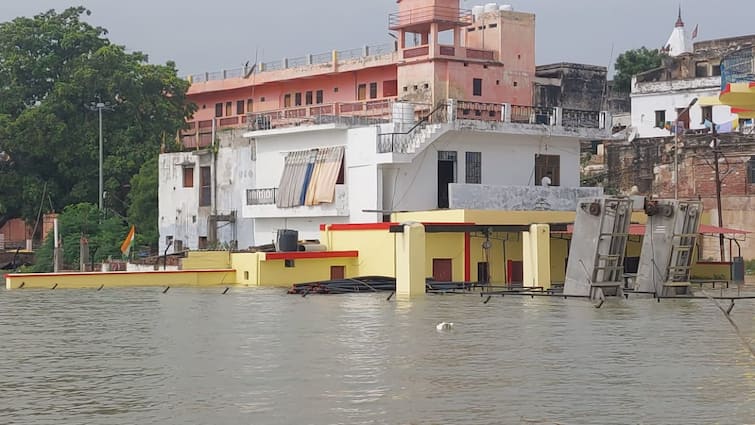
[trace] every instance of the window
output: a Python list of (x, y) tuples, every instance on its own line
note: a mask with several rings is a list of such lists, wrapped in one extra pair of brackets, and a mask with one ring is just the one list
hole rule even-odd
[(211, 169), (208, 165), (200, 168), (200, 187), (199, 206), (207, 206), (211, 205)]
[(371, 83), (370, 84), (370, 99), (374, 99), (378, 97), (378, 86), (377, 82), (373, 82)]
[(194, 179), (194, 168), (192, 167), (183, 167), (183, 187), (185, 188), (189, 188), (193, 187)]
[(237, 115), (243, 115), (245, 112), (245, 103), (243, 100), (239, 100), (238, 102), (237, 100), (237, 109), (236, 111)]
[(226, 110), (225, 114), (226, 116), (230, 116), (233, 115), (232, 106), (233, 106), (232, 102), (228, 101), (230, 102), (226, 102), (225, 108)]
[(260, 102), (265, 102), (265, 98), (263, 95), (260, 99)]
[(467, 184), (481, 184), (481, 152), (466, 152), (466, 172), (465, 170)]
[(702, 122), (700, 123), (704, 124), (707, 121), (712, 123), (713, 121), (713, 107), (711, 106), (703, 106), (702, 109)]
[(301, 92), (297, 92), (296, 94), (295, 92), (295, 106), (301, 106), (302, 104), (302, 94)]
[(708, 63), (706, 62), (697, 62), (695, 65), (695, 77), (699, 78), (702, 77), (707, 77), (708, 75)]
[(215, 106), (215, 117), (222, 117), (223, 115), (223, 104), (221, 103), (216, 103)]
[(312, 105), (313, 103), (313, 92), (311, 91), (307, 91), (305, 95), (305, 104), (308, 105)]
[(390, 80), (388, 81), (383, 81), (383, 97), (393, 97), (398, 95), (398, 84), (397, 86), (398, 81), (396, 80)]
[(535, 185), (539, 186), (543, 185), (543, 182), (546, 177), (550, 180), (550, 186), (560, 186), (560, 156), (556, 155), (535, 154)]
[(665, 115), (665, 110), (659, 110), (655, 111), (655, 127), (660, 128), (664, 128), (666, 120)]
[(357, 96), (357, 100), (365, 100), (366, 98), (366, 84), (360, 84), (358, 85)]
[(755, 184), (755, 156), (752, 156), (748, 162), (747, 163), (747, 168), (748, 184)]
[(207, 250), (209, 246), (208, 239), (208, 237), (206, 236), (200, 236), (198, 239), (198, 249), (201, 250)]
[(721, 64), (712, 66), (712, 76), (721, 76)]
[(253, 110), (253, 99), (248, 99), (247, 102), (247, 106), (246, 108), (247, 112), (252, 112)]
[(316, 103), (318, 104), (322, 104), (324, 101), (324, 94), (323, 90), (317, 90), (316, 93)]
[(345, 184), (345, 160), (342, 160), (340, 165), (339, 172), (336, 182), (336, 184), (340, 184), (341, 185)]
[(284, 108), (287, 108), (291, 107), (291, 94), (285, 94), (284, 97)]
[(482, 96), (482, 79), (477, 78), (473, 78), (473, 96)]

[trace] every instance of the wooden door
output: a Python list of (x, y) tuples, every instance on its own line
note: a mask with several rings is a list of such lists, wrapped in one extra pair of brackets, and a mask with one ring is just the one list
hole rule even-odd
[(345, 266), (331, 266), (330, 271), (330, 278), (331, 280), (344, 279), (345, 277)]
[(433, 259), (433, 279), (438, 282), (450, 282), (453, 280), (452, 267), (452, 259)]

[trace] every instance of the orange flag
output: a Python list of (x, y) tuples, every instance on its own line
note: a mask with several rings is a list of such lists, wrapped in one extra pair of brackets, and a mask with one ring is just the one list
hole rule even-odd
[(121, 249), (122, 254), (127, 256), (129, 254), (135, 235), (135, 227), (136, 226), (132, 225), (127, 235), (122, 244), (120, 249)]

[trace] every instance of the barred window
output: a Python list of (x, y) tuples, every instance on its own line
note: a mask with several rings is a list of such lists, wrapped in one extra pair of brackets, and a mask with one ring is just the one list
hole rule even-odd
[(752, 156), (749, 161), (748, 160), (747, 166), (748, 174), (747, 172), (748, 180), (748, 184), (755, 184), (755, 156)]
[(467, 184), (481, 184), (481, 152), (466, 152), (466, 171), (465, 169), (466, 178), (465, 180)]

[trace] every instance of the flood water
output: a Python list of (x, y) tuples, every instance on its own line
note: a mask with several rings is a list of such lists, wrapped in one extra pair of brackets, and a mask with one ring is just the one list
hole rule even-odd
[[(610, 300), (599, 310), (583, 299), (497, 297), (484, 305), (478, 295), (429, 296), (412, 302), (386, 301), (386, 294), (294, 297), (276, 289), (233, 289), (225, 296), (220, 289), (172, 289), (163, 295), (161, 288), (90, 291), (0, 291), (0, 424), (534, 424), (755, 424), (755, 362), (720, 311), (709, 300), (679, 300), (657, 303), (651, 299)], [(755, 300), (738, 302), (731, 315), (748, 340), (755, 339)], [(438, 332), (435, 325), (443, 320), (456, 324), (450, 332)]]

